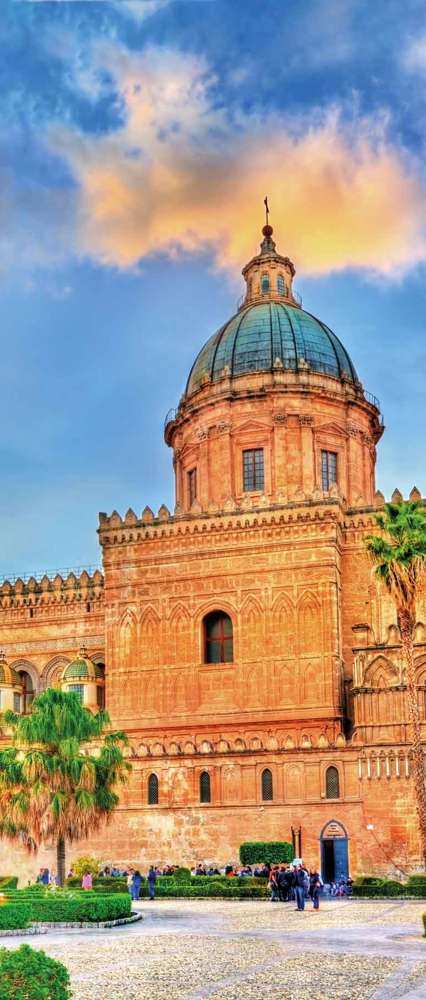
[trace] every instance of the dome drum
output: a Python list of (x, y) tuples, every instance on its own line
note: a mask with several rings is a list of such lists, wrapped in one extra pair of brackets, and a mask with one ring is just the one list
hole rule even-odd
[(67, 665), (62, 672), (61, 686), (64, 691), (76, 693), (82, 704), (93, 711), (97, 711), (104, 704), (104, 691), (105, 683), (103, 667), (93, 662), (88, 656), (87, 650), (82, 646), (76, 659)]

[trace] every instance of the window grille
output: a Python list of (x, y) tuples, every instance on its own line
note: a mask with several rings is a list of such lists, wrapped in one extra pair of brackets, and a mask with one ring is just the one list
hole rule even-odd
[(22, 706), (21, 710), (23, 714), (27, 714), (30, 712), (32, 703), (34, 699), (34, 691), (32, 678), (27, 671), (21, 670), (19, 673), (22, 685), (22, 700), (21, 704)]
[(266, 275), (262, 275), (261, 280), (261, 290), (262, 294), (264, 294), (268, 293), (270, 289), (270, 285), (269, 276), (265, 274)]
[(209, 773), (204, 771), (200, 776), (200, 803), (211, 803), (211, 786), (210, 777)]
[(322, 490), (327, 491), (330, 489), (331, 485), (337, 483), (337, 453), (322, 450), (321, 455)]
[(18, 714), (19, 713), (21, 712), (21, 696), (18, 692), (14, 692), (13, 698), (14, 708), (14, 712)]
[(338, 769), (334, 766), (330, 766), (326, 772), (326, 798), (331, 799), (336, 799), (340, 797), (340, 791), (339, 774)]
[(159, 796), (159, 787), (158, 778), (156, 774), (152, 773), (149, 777), (148, 784), (148, 804), (151, 805), (158, 804)]
[(268, 768), (262, 771), (262, 801), (273, 801), (273, 781), (272, 774), (271, 770)]
[(264, 453), (263, 449), (251, 449), (243, 451), (243, 491), (246, 492), (256, 491), (264, 489)]
[(68, 691), (76, 694), (81, 704), (83, 704), (84, 698), (84, 684), (74, 684), (68, 686)]
[(216, 611), (208, 614), (204, 620), (204, 661), (207, 663), (220, 663), (233, 661), (233, 627), (231, 618), (225, 613), (221, 611)]
[(282, 275), (279, 275), (277, 279), (277, 290), (280, 295), (284, 295), (285, 293), (285, 284), (284, 279)]

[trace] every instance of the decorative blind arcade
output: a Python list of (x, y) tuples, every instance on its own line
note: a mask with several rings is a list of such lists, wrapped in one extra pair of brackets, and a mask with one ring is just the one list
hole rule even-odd
[(264, 454), (263, 449), (251, 449), (243, 451), (243, 488), (244, 492), (250, 492), (264, 489)]

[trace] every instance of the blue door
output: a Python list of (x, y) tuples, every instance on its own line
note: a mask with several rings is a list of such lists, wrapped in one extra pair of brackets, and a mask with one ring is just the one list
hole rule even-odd
[(334, 847), (334, 856), (335, 878), (338, 880), (344, 878), (344, 879), (348, 878), (349, 873), (348, 868), (348, 842), (347, 838), (343, 837), (341, 838), (337, 838), (333, 841)]

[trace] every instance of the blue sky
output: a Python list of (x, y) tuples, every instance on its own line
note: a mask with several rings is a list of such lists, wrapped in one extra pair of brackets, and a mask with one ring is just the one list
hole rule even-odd
[(174, 506), (171, 454), (162, 441), (164, 415), (179, 400), (190, 365), (203, 342), (233, 311), (242, 290), (240, 270), (258, 245), (264, 195), (268, 191), (278, 247), (294, 259), (304, 304), (334, 329), (350, 352), (365, 387), (380, 398), (387, 430), (379, 448), (377, 483), (388, 497), (396, 485), (406, 496), (414, 483), (425, 493), (425, 191), (426, 34), (423, 2), (380, 0), (374, 6), (362, 0), (243, 0), (56, 0), (3, 0), (0, 33), (0, 328), (2, 332), (2, 550), (0, 572), (8, 574), (94, 563), (99, 560), (96, 532), (98, 510)]

